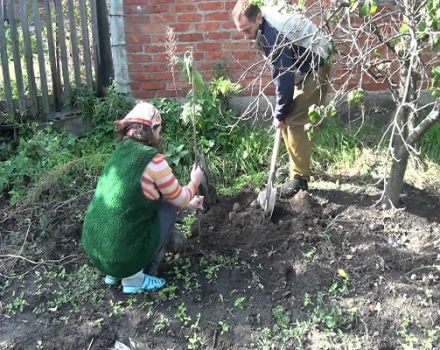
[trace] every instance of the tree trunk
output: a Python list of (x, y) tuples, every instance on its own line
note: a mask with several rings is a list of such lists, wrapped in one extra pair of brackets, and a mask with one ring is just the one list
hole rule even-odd
[(391, 206), (398, 207), (400, 195), (402, 191), (404, 182), (404, 178), (409, 158), (409, 154), (406, 149), (401, 155), (400, 159), (393, 159), (391, 168), (390, 173), (386, 181), (384, 188), (384, 196), (382, 202), (388, 209)]

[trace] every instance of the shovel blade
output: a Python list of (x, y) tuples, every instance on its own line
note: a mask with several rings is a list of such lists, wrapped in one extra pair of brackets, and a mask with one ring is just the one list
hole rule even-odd
[(271, 217), (274, 210), (276, 199), (276, 188), (272, 187), (269, 187), (265, 190), (260, 192), (257, 199), (259, 204), (261, 207), (265, 212), (265, 214)]

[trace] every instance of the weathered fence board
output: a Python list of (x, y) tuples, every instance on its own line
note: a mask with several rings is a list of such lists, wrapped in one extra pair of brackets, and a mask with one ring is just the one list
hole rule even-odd
[(59, 43), (61, 60), (62, 71), (64, 91), (63, 100), (66, 101), (71, 94), (69, 74), (69, 68), (67, 55), (66, 40), (64, 25), (65, 25), (63, 14), (63, 9), (61, 0), (55, 0), (55, 5), (58, 36), (57, 34), (57, 42)]
[(45, 118), (49, 113), (49, 99), (47, 82), (46, 73), (45, 61), (43, 45), (42, 28), (40, 16), (39, 1), (37, 0), (32, 0), (33, 17), (34, 21), (37, 49), (39, 65), (39, 74), (43, 105), (43, 114)]
[(28, 18), (26, 6), (26, 0), (19, 0), (19, 6), (20, 18), (22, 26), (23, 36), (24, 50), (25, 54), (26, 66), (29, 88), (29, 94), (31, 106), (32, 115), (35, 116), (38, 114), (38, 110), (37, 93), (33, 61), (33, 56), (31, 44), (31, 40), (29, 28)]
[(52, 19), (50, 1), (52, 0), (45, 0), (44, 4), (45, 16), (47, 35), (47, 39), (49, 55), (50, 66), (52, 81), (52, 92), (54, 104), (55, 111), (60, 111), (61, 95), (61, 89), (60, 72), (57, 66), (55, 55), (55, 49), (53, 32), (52, 23)]
[(19, 41), (17, 26), (14, 10), (14, 0), (8, 0), (8, 16), (10, 29), (11, 41), (13, 56), (15, 76), (18, 94), (18, 102), (20, 116), (26, 114), (26, 103), (24, 91), (23, 77), (22, 72), (21, 59)]
[[(9, 69), (8, 55), (6, 38), (4, 26), (2, 25), (0, 27), (0, 51), (2, 67), (2, 71), (4, 80), (5, 95), (7, 107), (8, 114), (13, 114), (14, 112), (13, 99)], [(0, 20), (2, 24), (4, 22), (4, 10), (3, 6), (0, 6)]]
[(74, 71), (75, 80), (76, 88), (80, 89), (81, 82), (80, 71), (79, 55), (76, 23), (75, 19), (74, 12), (73, 0), (68, 0), (68, 14), (69, 20), (70, 32), (72, 51)]
[(89, 37), (89, 33), (87, 23), (87, 12), (85, 0), (79, 0), (80, 5), (80, 14), (82, 33), (82, 44), (84, 48), (83, 52), (84, 56), (84, 60), (86, 75), (87, 87), (91, 90), (93, 87), (93, 76), (91, 63), (91, 59), (90, 50), (85, 48), (90, 48)]
[(97, 2), (103, 0), (2, 0), (0, 4), (7, 5), (7, 15), (4, 11), (4, 7), (0, 5), (0, 112), (12, 115), (31, 116), (39, 120), (45, 120), (56, 116), (56, 112), (63, 111), (64, 106), (74, 98), (72, 86), (76, 87), (76, 92), (81, 89), (97, 90), (96, 74), (100, 71), (100, 56), (103, 52), (99, 39), (103, 32), (97, 22)]

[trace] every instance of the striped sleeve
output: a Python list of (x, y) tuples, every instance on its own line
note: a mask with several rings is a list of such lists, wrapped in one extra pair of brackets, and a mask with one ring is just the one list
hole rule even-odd
[(187, 186), (181, 186), (174, 175), (163, 154), (157, 154), (149, 163), (144, 170), (141, 180), (142, 188), (144, 194), (147, 199), (156, 200), (163, 196), (163, 199), (171, 203), (179, 208), (184, 208), (194, 196), (196, 189), (196, 185), (190, 182)]

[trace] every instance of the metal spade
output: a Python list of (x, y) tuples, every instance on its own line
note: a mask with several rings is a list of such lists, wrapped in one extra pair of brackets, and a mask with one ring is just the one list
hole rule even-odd
[(272, 154), (270, 169), (266, 190), (262, 191), (258, 196), (258, 201), (267, 216), (271, 217), (275, 206), (276, 198), (276, 193), (277, 191), (275, 185), (274, 187), (276, 168), (276, 164), (278, 155), (281, 136), (281, 129), (277, 128), (276, 131), (273, 151)]

